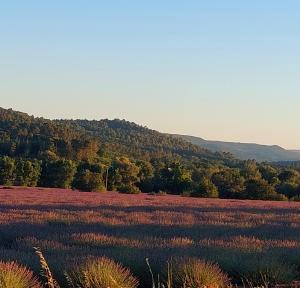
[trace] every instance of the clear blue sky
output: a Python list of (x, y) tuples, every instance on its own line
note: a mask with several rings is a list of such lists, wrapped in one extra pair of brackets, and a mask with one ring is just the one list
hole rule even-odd
[(0, 1), (0, 106), (24, 111), (30, 114), (52, 118), (124, 118), (160, 131), (190, 134), (211, 139), (278, 144), (288, 148), (300, 148), (300, 0), (253, 0), (249, 1), (233, 0), (153, 0), (149, 1), (133, 0), (97, 0), (53, 0), (49, 1), (31, 0)]

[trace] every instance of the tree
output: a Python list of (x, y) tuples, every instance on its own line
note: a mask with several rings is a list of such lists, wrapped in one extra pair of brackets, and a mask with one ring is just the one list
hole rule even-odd
[(196, 197), (213, 198), (217, 198), (219, 197), (219, 193), (217, 187), (213, 184), (211, 180), (206, 178), (203, 178), (191, 194), (191, 196)]
[(93, 140), (88, 140), (84, 141), (80, 140), (75, 140), (77, 141), (73, 141), (72, 143), (75, 149), (75, 153), (74, 158), (80, 161), (93, 161), (97, 158), (97, 154), (99, 150), (99, 145), (97, 141)]
[(269, 185), (268, 182), (262, 179), (251, 179), (246, 181), (246, 186), (245, 193), (244, 195), (245, 199), (250, 199), (271, 200), (286, 200), (286, 197), (277, 193), (276, 192), (273, 186)]
[(241, 198), (244, 190), (245, 189), (244, 185), (245, 179), (240, 174), (240, 173), (238, 169), (225, 169), (221, 171), (216, 173), (212, 176), (212, 181), (217, 187), (221, 198)]
[(138, 188), (142, 191), (145, 192), (149, 192), (147, 193), (154, 191), (154, 169), (151, 163), (147, 161), (145, 161), (139, 160), (141, 161), (137, 161), (136, 164), (139, 168), (139, 172), (138, 175), (139, 181), (137, 184)]
[(194, 182), (198, 182), (205, 178), (211, 179), (213, 175), (219, 172), (220, 172), (220, 168), (217, 166), (209, 165), (205, 164), (207, 165), (202, 165), (199, 167), (193, 169), (192, 174), (192, 181)]
[(260, 172), (263, 179), (267, 181), (268, 181), (269, 184), (275, 185), (279, 182), (278, 175), (278, 170), (274, 167), (270, 165), (266, 164), (263, 164), (259, 166), (259, 172)]
[(112, 191), (113, 190), (118, 190), (137, 191), (137, 189), (136, 185), (139, 180), (139, 178), (140, 168), (128, 158), (126, 157), (122, 157), (114, 160), (112, 164), (112, 175), (109, 180), (109, 185)]
[(294, 197), (298, 195), (298, 187), (300, 183), (300, 174), (297, 170), (291, 169), (286, 169), (282, 171), (281, 172), (278, 177), (281, 182), (281, 183), (277, 185), (276, 190), (280, 193), (290, 198)]
[(16, 184), (22, 186), (26, 186), (33, 187), (37, 186), (37, 184), (39, 180), (41, 172), (41, 165), (39, 161), (35, 160), (26, 160), (20, 159), (17, 161), (16, 170)]
[(281, 183), (277, 186), (276, 191), (281, 194), (285, 195), (286, 197), (290, 198), (294, 197), (298, 195), (298, 184), (291, 182), (285, 182)]
[(95, 192), (106, 191), (105, 186), (103, 181), (103, 177), (102, 173), (97, 172), (93, 172), (89, 170), (85, 169), (87, 170), (81, 170), (77, 172), (72, 187), (81, 191), (91, 192)]
[(285, 182), (296, 183), (300, 183), (300, 174), (297, 170), (291, 169), (285, 169), (280, 173), (278, 177), (280, 181)]
[(16, 176), (15, 173), (16, 166), (15, 164), (15, 160), (7, 156), (5, 156), (0, 158), (0, 185), (13, 185)]
[(261, 178), (261, 174), (258, 168), (257, 163), (253, 160), (248, 160), (244, 162), (241, 168), (241, 175), (246, 179), (259, 179)]
[(169, 163), (171, 164), (166, 163), (164, 168), (161, 169), (157, 175), (157, 179), (156, 179), (158, 186), (158, 190), (168, 191), (169, 193), (174, 194), (180, 194), (184, 192), (185, 191), (190, 191), (192, 187), (191, 171), (189, 170), (180, 163), (178, 162), (174, 162), (176, 163)]
[(75, 174), (76, 172), (76, 165), (73, 161), (69, 160), (56, 160), (58, 161), (52, 160), (54, 161), (45, 161), (43, 164), (41, 178), (41, 185), (45, 187), (64, 188), (70, 188)]

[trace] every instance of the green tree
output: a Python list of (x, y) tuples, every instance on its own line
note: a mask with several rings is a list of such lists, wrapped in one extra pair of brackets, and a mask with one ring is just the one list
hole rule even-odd
[(191, 196), (196, 197), (213, 198), (217, 198), (219, 197), (219, 193), (217, 188), (210, 179), (204, 178), (203, 178), (191, 194)]
[(174, 162), (176, 163), (169, 163), (171, 164), (166, 163), (165, 167), (160, 170), (158, 174), (158, 176), (156, 180), (157, 181), (159, 190), (166, 191), (172, 194), (180, 194), (186, 191), (190, 191), (192, 188), (192, 172), (180, 163), (178, 162)]
[(300, 174), (297, 170), (291, 169), (285, 169), (280, 173), (278, 177), (280, 181), (284, 182), (295, 183), (299, 183), (300, 181)]
[(277, 186), (276, 191), (281, 194), (285, 195), (286, 197), (290, 198), (294, 197), (298, 195), (298, 184), (291, 182), (285, 182), (281, 183)]
[(246, 180), (251, 179), (259, 179), (261, 178), (261, 174), (258, 168), (256, 161), (252, 160), (247, 160), (246, 162), (245, 160), (241, 168), (241, 174)]
[(103, 174), (98, 172), (93, 172), (89, 170), (85, 169), (87, 170), (81, 170), (77, 172), (72, 187), (81, 191), (91, 192), (95, 192), (106, 191), (103, 179)]
[(70, 188), (75, 174), (76, 172), (76, 165), (73, 161), (69, 160), (60, 160), (54, 161), (56, 160), (52, 161), (45, 161), (43, 164), (41, 178), (41, 185), (45, 187), (64, 188)]
[(15, 160), (14, 159), (7, 156), (5, 156), (0, 158), (0, 185), (13, 185), (16, 176), (15, 171), (16, 171), (16, 167)]
[(41, 165), (39, 161), (35, 160), (26, 160), (20, 159), (17, 161), (16, 170), (16, 184), (22, 186), (26, 186), (33, 187), (37, 186), (37, 184), (40, 178), (41, 172)]
[(139, 160), (141, 161), (137, 161), (136, 164), (139, 168), (139, 173), (138, 175), (139, 181), (137, 184), (138, 188), (142, 191), (145, 192), (149, 192), (147, 193), (154, 191), (154, 169), (151, 163), (147, 161), (145, 161)]
[(278, 184), (279, 181), (278, 176), (278, 170), (274, 167), (270, 165), (266, 164), (263, 164), (259, 166), (259, 171), (261, 174), (263, 179), (267, 181), (269, 182), (267, 183), (274, 185)]
[(241, 198), (243, 192), (245, 188), (244, 185), (245, 181), (244, 177), (241, 176), (239, 170), (237, 169), (225, 169), (221, 171), (216, 173), (212, 176), (212, 181), (217, 187), (221, 198)]
[(246, 181), (246, 187), (244, 196), (246, 199), (250, 199), (271, 200), (286, 200), (286, 197), (277, 193), (276, 192), (274, 187), (272, 186), (266, 181), (262, 179), (251, 179)]
[(284, 195), (288, 197), (288, 198), (292, 198), (298, 195), (298, 187), (300, 183), (300, 174), (297, 170), (293, 169), (285, 169), (280, 172), (280, 173), (278, 177), (281, 182), (277, 185), (276, 189), (279, 193)]
[(137, 183), (140, 179), (139, 178), (140, 168), (128, 158), (126, 157), (122, 157), (114, 160), (112, 164), (111, 175), (110, 179), (109, 180), (109, 185), (112, 191), (113, 190), (117, 190), (119, 191), (120, 189), (125, 192), (126, 191), (133, 191), (137, 192), (138, 189), (136, 185)]
[(217, 166), (210, 165), (204, 164), (206, 165), (200, 165), (202, 166), (193, 169), (192, 174), (192, 181), (197, 182), (201, 181), (204, 177), (205, 178), (211, 179), (213, 175), (219, 172), (220, 172), (220, 168)]

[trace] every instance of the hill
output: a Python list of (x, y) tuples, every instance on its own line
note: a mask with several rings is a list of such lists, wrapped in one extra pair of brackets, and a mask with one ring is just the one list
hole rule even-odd
[(175, 138), (171, 136), (128, 121), (116, 119), (112, 120), (104, 119), (102, 120), (56, 120), (57, 123), (73, 127), (82, 132), (100, 141), (101, 145), (112, 153), (124, 154), (137, 159), (142, 159), (149, 160), (152, 158), (170, 157), (179, 158), (183, 160), (189, 160), (209, 162), (223, 162), (235, 160), (229, 155), (221, 152), (212, 152), (205, 148), (202, 148), (189, 142), (179, 138)]
[(0, 155), (6, 155), (15, 157), (36, 158), (44, 158), (48, 154), (54, 154), (59, 157), (70, 159), (76, 158), (80, 151), (89, 145), (92, 140), (86, 133), (79, 131), (70, 125), (57, 123), (57, 122), (42, 118), (37, 118), (24, 113), (15, 111), (11, 109), (6, 109), (0, 108)]
[(187, 141), (198, 146), (212, 151), (219, 152), (227, 152), (242, 160), (253, 159), (260, 161), (276, 162), (281, 161), (296, 161), (300, 160), (300, 151), (292, 150), (287, 150), (279, 146), (273, 145), (275, 146), (262, 145), (251, 143), (240, 143), (230, 142), (214, 141), (204, 140), (203, 138), (191, 136), (183, 135), (174, 135), (174, 136)]
[(110, 158), (126, 155), (131, 158), (138, 159), (149, 160), (153, 158), (175, 158), (188, 161), (192, 160), (208, 162), (218, 162), (231, 161), (231, 157), (223, 153), (213, 152), (190, 143), (182, 139), (178, 139), (133, 123), (123, 120), (101, 120), (97, 121), (81, 120), (52, 120), (34, 117), (27, 114), (9, 109), (0, 108), (0, 155), (7, 155), (17, 157), (43, 158), (50, 153), (62, 158), (76, 160), (81, 160), (81, 158), (92, 158), (97, 154), (104, 155)]

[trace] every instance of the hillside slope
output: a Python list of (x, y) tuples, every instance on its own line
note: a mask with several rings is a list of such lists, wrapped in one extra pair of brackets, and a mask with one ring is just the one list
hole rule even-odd
[(274, 145), (274, 146), (263, 145), (248, 143), (239, 143), (231, 142), (213, 141), (205, 140), (199, 137), (190, 136), (184, 135), (173, 135), (177, 138), (183, 139), (191, 143), (212, 151), (223, 152), (227, 152), (232, 154), (236, 157), (243, 160), (252, 159), (259, 161), (267, 161), (271, 162), (284, 161), (296, 161), (300, 160), (300, 155), (299, 151), (287, 150), (279, 146)]
[(37, 118), (24, 113), (15, 111), (11, 109), (6, 109), (0, 108), (0, 155), (7, 155), (15, 157), (42, 158), (49, 154), (68, 159), (82, 160), (77, 157), (89, 155), (92, 157), (96, 153), (102, 153), (109, 157), (120, 156), (127, 156), (134, 159), (143, 159), (147, 160), (154, 158), (170, 157), (188, 161), (194, 160), (203, 162), (221, 162), (234, 160), (230, 156), (223, 153), (215, 153), (188, 142), (182, 139), (178, 139), (138, 125), (124, 120), (102, 120), (98, 121), (78, 120), (50, 120), (42, 118)]
[(90, 138), (82, 132), (69, 125), (57, 123), (47, 119), (34, 117), (24, 113), (15, 111), (11, 109), (6, 109), (0, 108), (0, 155), (7, 155), (17, 157), (38, 158), (42, 157), (45, 153), (51, 152), (55, 153), (59, 156), (66, 158), (72, 158), (78, 151), (78, 149), (84, 147), (87, 141), (90, 141)]
[(57, 120), (58, 123), (74, 127), (79, 131), (86, 133), (92, 137), (96, 138), (110, 153), (116, 152), (127, 155), (134, 158), (145, 159), (164, 157), (179, 157), (186, 160), (205, 161), (214, 162), (233, 161), (232, 156), (221, 152), (212, 152), (205, 148), (202, 148), (189, 142), (179, 138), (175, 138), (171, 136), (124, 120), (115, 119), (113, 120), (104, 119), (102, 120)]

